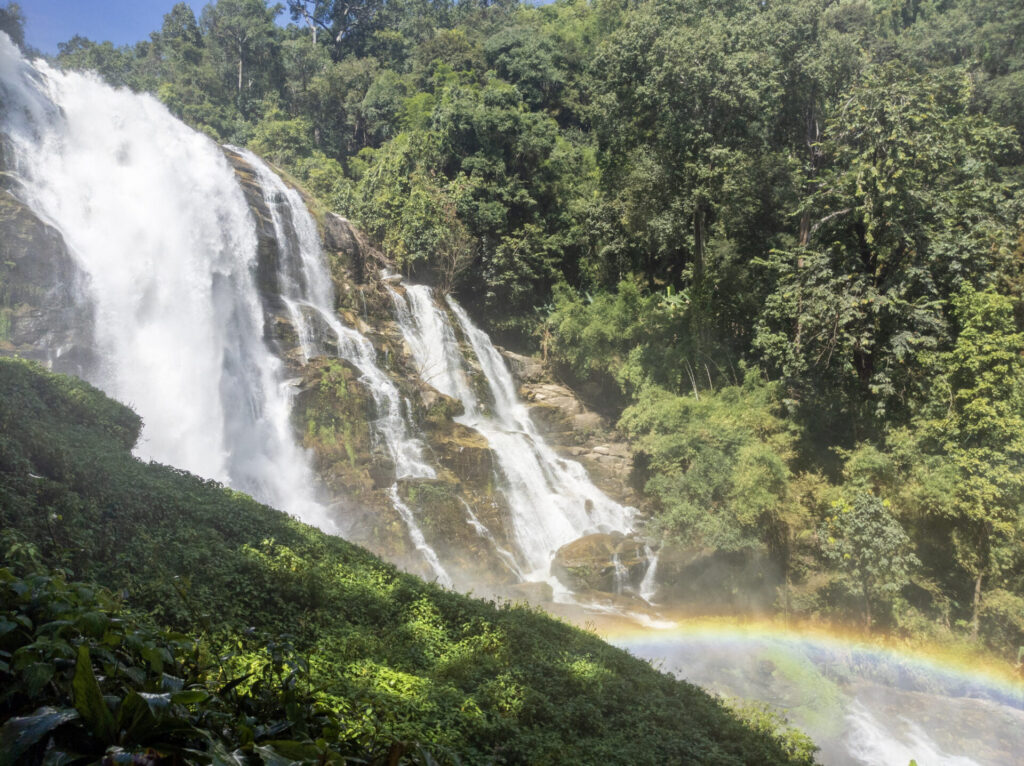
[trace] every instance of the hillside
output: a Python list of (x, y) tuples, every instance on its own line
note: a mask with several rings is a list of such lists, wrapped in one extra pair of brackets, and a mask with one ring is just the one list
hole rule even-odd
[[(339, 538), (328, 536), (217, 484), (130, 456), (141, 423), (135, 414), (79, 380), (45, 372), (31, 363), (0, 359), (0, 526), (4, 531), (4, 631), (0, 636), (3, 718), (31, 713), (42, 703), (68, 706), (72, 674), (76, 707), (89, 697), (72, 662), (45, 655), (64, 646), (119, 647), (124, 634), (155, 636), (161, 628), (179, 631), (174, 646), (193, 648), (174, 659), (175, 666), (197, 666), (200, 653), (221, 660), (188, 688), (221, 688), (230, 714), (244, 708), (252, 716), (233, 730), (253, 763), (258, 747), (274, 739), (317, 740), (333, 754), (359, 755), (373, 763), (806, 763), (810, 758), (769, 733), (767, 722), (747, 723), (697, 688), (675, 680), (590, 635), (523, 606), (490, 603), (449, 592), (404, 573)], [(148, 691), (145, 678), (127, 677), (95, 660), (104, 694)], [(18, 614), (60, 614), (76, 610), (77, 619), (35, 625)], [(104, 596), (62, 585), (66, 578), (95, 583), (118, 596)], [(91, 736), (142, 749), (153, 741), (133, 742), (97, 726)], [(151, 679), (164, 662), (143, 651)], [(27, 576), (42, 566), (60, 571), (49, 579)], [(116, 650), (127, 654), (152, 645), (137, 642)], [(38, 684), (39, 664), (53, 661), (48, 675)], [(316, 715), (298, 713), (296, 694)], [(223, 689), (247, 690), (239, 702)], [(181, 705), (194, 704), (199, 696), (176, 698)], [(263, 750), (263, 763), (279, 763)], [(227, 683), (233, 670), (242, 685)]]

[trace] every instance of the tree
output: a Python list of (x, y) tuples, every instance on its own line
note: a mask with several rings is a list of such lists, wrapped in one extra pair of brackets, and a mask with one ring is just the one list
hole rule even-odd
[(817, 413), (845, 409), (849, 417), (895, 415), (921, 380), (921, 369), (913, 363), (921, 350), (939, 348), (950, 339), (944, 299), (964, 281), (979, 286), (997, 283), (1010, 272), (1016, 216), (1012, 185), (1005, 183), (1000, 163), (1015, 146), (1014, 132), (970, 111), (970, 87), (961, 77), (916, 75), (893, 65), (871, 70), (844, 97), (840, 108), (828, 123), (821, 147), (823, 168), (810, 174), (800, 213), (810, 221), (801, 246), (773, 252), (766, 262), (777, 281), (760, 317), (755, 344), (771, 367), (787, 381), (792, 397)]
[[(151, 36), (159, 54), (167, 58), (174, 70), (197, 66), (200, 62), (204, 45), (202, 34), (193, 11), (187, 3), (179, 2), (164, 16), (161, 30)], [(177, 70), (168, 73), (177, 75)]]
[(890, 511), (890, 503), (868, 493), (857, 493), (852, 502), (838, 501), (833, 504), (833, 513), (827, 517), (819, 536), (823, 539), (822, 547), (826, 559), (837, 565), (858, 592), (863, 602), (865, 629), (870, 632), (873, 622), (872, 601), (890, 602), (909, 581), (910, 573), (921, 564), (912, 551), (910, 539), (899, 522)]
[[(204, 31), (216, 43), (225, 62), (231, 61), (236, 74), (236, 94), (240, 104), (243, 91), (276, 76), (274, 59), (278, 56), (277, 43), (277, 30), (273, 20), (281, 11), (281, 5), (275, 5), (268, 8), (264, 0), (219, 0), (203, 8), (201, 20)], [(250, 70), (250, 79), (246, 81), (245, 74)]]
[(779, 385), (763, 383), (750, 374), (741, 386), (732, 386), (697, 396), (678, 396), (652, 385), (645, 386), (624, 413), (618, 425), (630, 436), (651, 478), (646, 487), (660, 502), (659, 524), (668, 535), (688, 545), (729, 552), (769, 549), (784, 567), (787, 557), (788, 525), (799, 524), (800, 513), (789, 497), (790, 467), (795, 437), (780, 417)]
[(952, 540), (957, 563), (972, 579), (970, 629), (977, 636), (985, 586), (994, 589), (1000, 586), (1000, 577), (1021, 561), (1021, 522), (1024, 512), (1024, 335), (1015, 330), (1012, 299), (992, 291), (976, 291), (967, 286), (953, 301), (954, 315), (961, 328), (952, 350), (925, 355), (925, 366), (934, 375), (927, 399), (915, 423), (924, 452), (944, 457), (955, 477), (951, 498), (935, 510), (949, 517), (955, 525)]
[(10, 2), (0, 8), (0, 32), (5, 32), (18, 47), (23, 48), (25, 43), (24, 36), (24, 27), (25, 19), (22, 11), (18, 3)]

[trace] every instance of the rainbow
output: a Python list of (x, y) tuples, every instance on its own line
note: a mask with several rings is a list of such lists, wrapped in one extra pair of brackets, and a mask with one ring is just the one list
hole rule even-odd
[(780, 621), (730, 618), (686, 618), (672, 621), (646, 620), (647, 626), (630, 619), (591, 619), (588, 627), (608, 642), (647, 659), (665, 656), (671, 648), (685, 645), (718, 649), (766, 645), (782, 648), (809, 657), (812, 661), (839, 658), (860, 668), (874, 668), (878, 674), (887, 675), (890, 682), (910, 690), (923, 679), (928, 679), (929, 689), (953, 697), (981, 697), (1024, 711), (1024, 681), (1009, 664), (958, 645), (934, 644), (909, 645), (896, 639), (869, 636), (853, 631), (844, 631), (814, 623), (785, 624)]

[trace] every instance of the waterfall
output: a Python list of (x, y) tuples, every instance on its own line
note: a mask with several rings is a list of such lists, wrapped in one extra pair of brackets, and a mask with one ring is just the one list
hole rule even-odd
[(624, 590), (629, 584), (629, 578), (628, 571), (622, 563), (617, 552), (612, 555), (613, 575), (613, 592), (618, 595), (623, 594)]
[(921, 726), (907, 719), (897, 720), (883, 720), (873, 714), (871, 710), (860, 701), (855, 699), (846, 714), (848, 729), (845, 743), (849, 753), (858, 763), (870, 766), (886, 766), (890, 764), (915, 762), (937, 766), (978, 766), (978, 762), (967, 756), (948, 755), (931, 739)]
[(513, 554), (501, 546), (487, 527), (481, 522), (465, 499), (460, 499), (467, 514), (467, 520), (478, 536), (490, 543), (495, 552), (512, 573), (520, 580), (525, 578)]
[(402, 294), (392, 289), (397, 320), (423, 379), (443, 393), (463, 402), (464, 414), (456, 419), (486, 437), (500, 467), (503, 491), (511, 509), (511, 538), (527, 579), (548, 579), (552, 556), (559, 547), (590, 532), (630, 531), (635, 511), (614, 502), (592, 484), (581, 464), (558, 456), (537, 431), (524, 404), (519, 400), (511, 373), (486, 334), (474, 326), (460, 306), (450, 298), (449, 305), (482, 370), (489, 394), (490, 411), (481, 403), (470, 382), (465, 361), (447, 313), (435, 303), (429, 287), (410, 284)]
[(399, 496), (397, 483), (390, 488), (390, 495), (393, 505), (405, 522), (414, 545), (421, 553), (435, 575), (438, 582), (448, 588), (453, 588), (453, 582), (441, 564), (435, 552), (426, 542), (421, 530), (418, 525), (412, 512)]
[(649, 546), (645, 546), (645, 555), (648, 561), (648, 565), (639, 587), (639, 596), (649, 604), (654, 604), (654, 599), (657, 592), (657, 584), (656, 577), (659, 554), (654, 553)]
[(15, 192), (39, 217), (58, 229), (87, 280), (86, 293), (96, 312), (94, 333), (100, 362), (90, 381), (139, 412), (145, 423), (135, 454), (215, 479), (330, 530), (334, 526), (313, 494), (316, 484), (304, 453), (295, 445), (290, 424), (291, 392), (280, 362), (263, 343), (263, 309), (254, 277), (257, 244), (254, 222), (234, 173), (217, 144), (178, 121), (154, 97), (113, 89), (94, 76), (59, 72), (40, 61), (28, 65), (5, 35), (0, 36), (0, 128), (10, 144), (14, 168), (21, 182)]
[[(425, 460), (423, 442), (414, 436), (406, 416), (409, 409), (392, 380), (377, 364), (375, 349), (367, 338), (357, 331), (344, 325), (336, 315), (333, 287), (323, 254), (316, 224), (298, 191), (288, 186), (256, 154), (237, 147), (229, 147), (243, 158), (256, 174), (264, 201), (271, 215), (278, 247), (278, 289), (297, 333), (305, 361), (325, 353), (327, 348), (321, 339), (328, 335), (333, 338), (338, 355), (354, 366), (361, 374), (360, 380), (373, 399), (377, 416), (372, 425), (372, 432), (385, 447), (393, 462), (397, 479), (436, 477), (436, 472)], [(453, 587), (452, 580), (443, 567), (436, 553), (426, 541), (413, 512), (401, 499), (396, 482), (390, 487), (389, 496), (393, 506), (405, 524), (414, 547), (420, 552), (438, 581), (446, 587)]]
[(281, 294), (294, 324), (306, 359), (325, 353), (325, 347), (319, 341), (325, 328), (335, 342), (338, 355), (360, 371), (361, 381), (373, 398), (378, 417), (372, 425), (375, 434), (385, 446), (394, 463), (397, 478), (435, 478), (435, 471), (423, 458), (424, 444), (414, 436), (405, 416), (401, 395), (391, 378), (377, 365), (375, 349), (367, 338), (357, 331), (344, 325), (336, 315), (333, 286), (323, 254), (316, 224), (297, 190), (288, 186), (256, 155), (246, 150), (233, 147), (253, 169), (272, 217), (279, 246), (278, 277)]

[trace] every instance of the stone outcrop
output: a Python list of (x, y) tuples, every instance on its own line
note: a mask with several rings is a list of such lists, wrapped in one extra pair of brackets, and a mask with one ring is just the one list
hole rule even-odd
[(501, 350), (520, 385), (520, 394), (531, 407), (531, 415), (541, 432), (562, 455), (579, 461), (587, 470), (595, 484), (616, 500), (643, 510), (647, 499), (634, 487), (633, 454), (628, 441), (601, 415), (587, 408), (570, 388), (555, 380), (548, 369), (540, 360)]
[(92, 313), (86, 290), (86, 278), (73, 260), (60, 233), (44, 222), (14, 195), (19, 180), (11, 174), (0, 172), (0, 354), (15, 355), (39, 361), (58, 371), (85, 376), (95, 362), (92, 332), (93, 324)]
[(369, 276), (389, 267), (389, 261), (379, 250), (371, 245), (366, 237), (347, 219), (332, 212), (326, 212), (323, 217), (322, 224), (324, 248), (345, 261), (339, 265), (347, 269), (353, 280), (358, 283), (367, 282)]
[(552, 572), (561, 582), (574, 591), (599, 591), (609, 593), (637, 589), (649, 564), (645, 552), (644, 542), (636, 537), (614, 532), (586, 535), (559, 548), (552, 564)]

